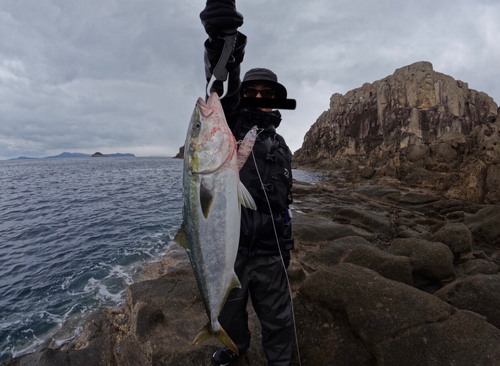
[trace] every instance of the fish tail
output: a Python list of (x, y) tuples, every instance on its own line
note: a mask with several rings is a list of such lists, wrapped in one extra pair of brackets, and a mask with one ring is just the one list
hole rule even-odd
[(207, 339), (211, 337), (214, 337), (218, 339), (223, 343), (236, 354), (239, 355), (239, 351), (238, 349), (232, 340), (222, 327), (223, 326), (219, 326), (219, 331), (214, 331), (211, 326), (209, 321), (203, 328), (196, 337), (194, 341), (193, 340), (193, 345), (198, 344)]
[(237, 347), (229, 336), (221, 326), (219, 331), (215, 337), (217, 338), (223, 343), (237, 355), (239, 356), (239, 351)]

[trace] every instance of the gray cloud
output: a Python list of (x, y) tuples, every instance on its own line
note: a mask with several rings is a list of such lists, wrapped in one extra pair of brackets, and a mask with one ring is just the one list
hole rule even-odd
[[(186, 127), (196, 99), (204, 94), (203, 49), (205, 35), (198, 16), (204, 5), (204, 1), (142, 0), (99, 0), (77, 1), (55, 0), (3, 0), (0, 4), (0, 150), (0, 159), (21, 156), (47, 156), (65, 151), (94, 152), (131, 152), (140, 155), (172, 156), (184, 142)], [(242, 30), (249, 38), (243, 69), (261, 66), (273, 69), (288, 89), (290, 97), (298, 100), (296, 111), (283, 111), (284, 120), (280, 129), (293, 151), (300, 147), (304, 135), (320, 114), (328, 108), (330, 95), (337, 92), (342, 94), (367, 82), (372, 82), (393, 73), (395, 69), (421, 60), (432, 61), (435, 70), (469, 83), (470, 88), (486, 92), (499, 103), (500, 97), (497, 61), (500, 57), (500, 4), (493, 0), (396, 1), (326, 0), (262, 0), (240, 1), (236, 5), (246, 18)]]

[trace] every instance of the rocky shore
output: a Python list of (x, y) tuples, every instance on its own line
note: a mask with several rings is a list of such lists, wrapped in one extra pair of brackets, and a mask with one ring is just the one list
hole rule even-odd
[[(342, 95), (333, 94), (329, 111), (322, 114), (305, 137), (303, 147), (293, 155), (297, 169), (330, 172), (330, 178), (314, 185), (296, 181), (293, 190), (293, 232), (295, 247), (288, 272), (292, 288), (298, 345), (294, 365), (309, 366), (349, 365), (356, 366), (500, 366), (500, 115), (497, 104), (486, 94), (469, 89), (467, 84), (434, 71), (427, 61), (400, 68), (392, 75)], [(139, 365), (208, 366), (211, 354), (222, 345), (212, 339), (194, 347), (191, 342), (208, 319), (185, 250), (173, 244), (163, 260), (148, 267), (142, 279), (129, 287), (126, 303), (119, 309), (102, 309), (93, 315), (78, 338), (57, 349), (47, 349), (9, 361), (8, 366), (47, 365), (72, 365), (135, 366)], [(251, 348), (235, 365), (267, 366), (261, 346), (258, 321), (250, 306), (250, 326), (253, 336)]]
[[(372, 180), (352, 179), (340, 172), (315, 185), (295, 181), (293, 215), (296, 248), (288, 271), (293, 290), (298, 343), (302, 365), (416, 365), (492, 366), (500, 364), (500, 221), (500, 205), (479, 204), (445, 198), (439, 191), (408, 188), (396, 179), (384, 178)], [(117, 365), (210, 365), (209, 357), (220, 345), (215, 339), (192, 347), (191, 341), (206, 321), (206, 316), (186, 253), (182, 248), (172, 246), (163, 261), (150, 265), (143, 274), (144, 279), (129, 286), (127, 301), (121, 309), (103, 309), (92, 315), (80, 337), (58, 349), (48, 349), (9, 361), (5, 365)], [(252, 346), (236, 365), (267, 365), (260, 343), (258, 319), (251, 311)]]

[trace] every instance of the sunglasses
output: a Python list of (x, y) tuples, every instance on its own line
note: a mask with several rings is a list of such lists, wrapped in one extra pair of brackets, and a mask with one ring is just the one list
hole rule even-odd
[(249, 87), (250, 88), (245, 88), (244, 91), (245, 96), (252, 98), (254, 98), (259, 94), (260, 94), (262, 98), (271, 98), (275, 95), (275, 91), (273, 89), (269, 88), (261, 89), (257, 89)]

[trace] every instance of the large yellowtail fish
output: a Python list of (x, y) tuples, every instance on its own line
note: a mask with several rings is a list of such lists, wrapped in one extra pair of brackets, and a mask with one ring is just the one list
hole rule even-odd
[[(196, 344), (212, 336), (221, 340), (225, 345), (238, 354), (238, 349), (218, 322), (218, 316), (231, 289), (241, 285), (234, 271), (234, 267), (239, 241), (241, 204), (256, 210), (255, 203), (247, 190), (239, 180), (238, 153), (237, 143), (227, 123), (218, 95), (213, 92), (206, 102), (199, 97), (190, 121), (185, 144), (183, 182), (183, 223), (174, 240), (187, 250), (200, 292), (202, 296), (209, 319), (208, 323), (198, 334), (193, 343)], [(251, 149), (245, 148), (247, 157)]]

